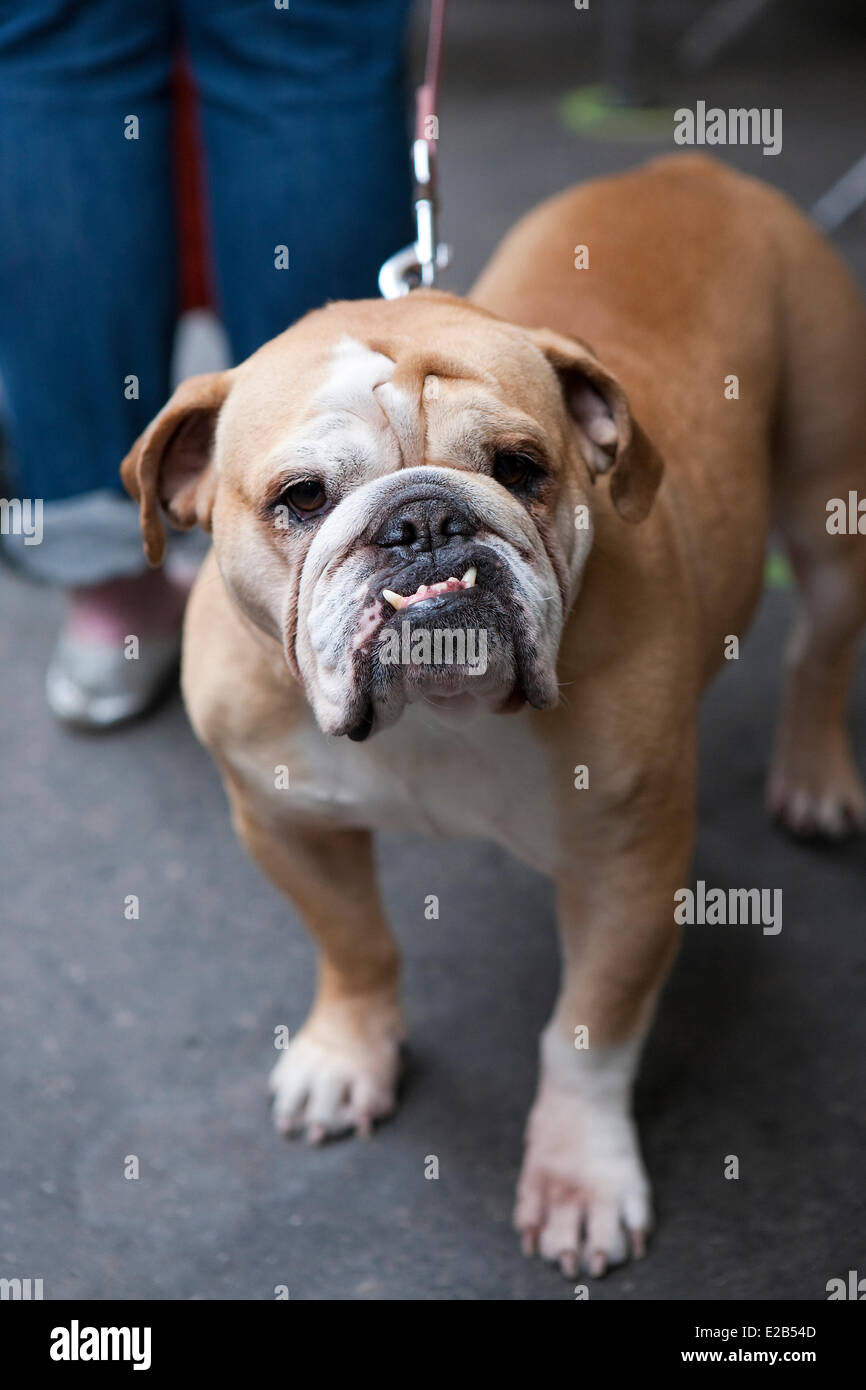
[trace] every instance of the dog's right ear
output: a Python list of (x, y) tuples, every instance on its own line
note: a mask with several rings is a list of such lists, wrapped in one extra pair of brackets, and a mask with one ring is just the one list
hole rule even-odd
[(229, 392), (233, 373), (228, 370), (191, 377), (181, 383), (168, 402), (135, 443), (121, 465), (121, 477), (130, 496), (140, 504), (140, 522), (145, 554), (150, 564), (159, 565), (165, 549), (165, 532), (161, 510), (178, 529), (190, 529), (198, 523), (209, 531), (216, 483), (212, 460), (214, 436), (219, 412)]

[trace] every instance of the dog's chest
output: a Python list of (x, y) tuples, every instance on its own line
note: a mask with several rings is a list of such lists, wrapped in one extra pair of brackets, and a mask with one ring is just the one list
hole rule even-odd
[[(373, 829), (407, 830), (434, 835), (479, 836), (496, 839), (542, 869), (552, 865), (555, 854), (554, 818), (546, 755), (523, 716), (480, 715), (463, 725), (422, 705), (412, 705), (404, 713), (397, 725), (361, 744), (324, 737), (311, 719), (295, 730), (287, 747), (256, 754), (259, 785), (270, 783), (269, 793), (297, 812)], [(279, 766), (285, 768), (282, 778), (272, 770)]]

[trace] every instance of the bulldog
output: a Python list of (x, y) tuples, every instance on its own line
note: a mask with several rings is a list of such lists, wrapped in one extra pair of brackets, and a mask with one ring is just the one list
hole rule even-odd
[[(675, 157), (573, 189), (533, 210), (507, 237), (467, 299), (421, 289), (398, 301), (333, 303), (308, 315), (234, 369), (185, 380), (124, 460), (121, 475), (139, 506), (146, 554), (155, 565), (164, 554), (164, 521), (212, 531), (213, 545), (188, 604), (182, 684), (193, 727), (220, 767), (239, 839), (304, 919), (319, 947), (318, 988), (311, 1012), (271, 1075), (277, 1129), (315, 1142), (351, 1130), (363, 1135), (393, 1108), (403, 1036), (398, 954), (381, 911), (370, 834), (382, 827), (490, 837), (555, 880), (563, 964), (561, 990), (541, 1041), (538, 1092), (529, 1117), (514, 1220), (526, 1251), (592, 1276), (644, 1250), (651, 1225), (651, 1195), (630, 1107), (636, 1065), (678, 942), (673, 895), (688, 882), (694, 827), (698, 698), (760, 597), (768, 527), (776, 525), (792, 561), (800, 595), (768, 792), (769, 811), (795, 834), (839, 837), (863, 826), (866, 807), (844, 720), (855, 642), (866, 615), (866, 545), (857, 534), (828, 534), (827, 499), (866, 487), (866, 318), (859, 294), (832, 249), (783, 196), (704, 157)], [(485, 662), (461, 660), (459, 635), (485, 634)], [(452, 660), (434, 659), (440, 634), (451, 633)]]

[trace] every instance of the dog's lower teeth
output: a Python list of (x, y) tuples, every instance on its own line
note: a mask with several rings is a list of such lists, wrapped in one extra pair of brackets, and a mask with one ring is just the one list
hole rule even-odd
[(414, 593), (407, 597), (389, 589), (382, 589), (382, 597), (397, 611), (415, 602), (423, 600), (429, 596), (474, 587), (477, 575), (477, 568), (473, 566), (466, 571), (462, 579), (450, 575), (447, 580), (438, 582), (432, 585), (420, 585)]

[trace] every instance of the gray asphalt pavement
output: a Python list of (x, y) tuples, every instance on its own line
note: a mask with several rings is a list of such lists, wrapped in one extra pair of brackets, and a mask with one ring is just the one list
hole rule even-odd
[[(42, 706), (42, 676), (59, 620), (58, 597), (0, 573), (0, 668), (3, 672), (0, 819), (0, 1276), (43, 1278), (46, 1298), (270, 1299), (283, 1283), (293, 1299), (571, 1299), (571, 1285), (547, 1267), (521, 1259), (509, 1221), (525, 1116), (533, 1094), (537, 1037), (554, 996), (556, 959), (550, 886), (487, 844), (382, 837), (381, 866), (389, 912), (406, 954), (412, 1041), (401, 1111), (368, 1142), (341, 1142), (317, 1151), (278, 1140), (269, 1121), (266, 1092), (275, 1025), (301, 1023), (311, 995), (314, 957), (303, 928), (234, 842), (216, 769), (194, 740), (176, 696), (150, 721), (103, 740), (61, 732)], [(700, 831), (693, 876), (717, 886), (774, 885), (784, 889), (784, 929), (778, 937), (731, 926), (690, 928), (648, 1050), (637, 1101), (661, 1222), (649, 1258), (592, 1287), (592, 1299), (824, 1299), (827, 1279), (866, 1268), (863, 1093), (866, 877), (864, 844), (806, 850), (778, 836), (765, 821), (761, 798), (792, 593), (770, 588), (741, 654), (713, 687), (704, 709)], [(459, 258), (451, 284), (464, 289), (506, 226), (537, 199), (582, 177), (628, 165), (670, 144), (584, 137), (563, 125), (559, 103), (569, 90), (598, 80), (597, 24), (563, 3), (464, 0), (454, 13), (442, 118), (446, 226)], [(773, 160), (740, 148), (724, 156), (788, 190), (807, 206), (864, 151), (863, 37), (835, 24), (832, 6), (776, 5), (708, 72), (689, 78), (671, 68), (670, 44), (700, 6), (659, 2), (641, 48), (641, 71), (657, 103), (783, 106), (784, 152)], [(866, 281), (866, 220), (846, 225), (835, 242)], [(866, 760), (866, 660), (861, 661), (853, 715), (860, 753)], [(440, 895), (440, 922), (424, 921), (424, 896)], [(739, 1156), (740, 1180), (724, 1180), (727, 1154)], [(140, 920), (124, 919), (127, 894), (141, 900)], [(429, 1154), (439, 1156), (439, 1181), (423, 1177)], [(124, 1179), (128, 1156), (139, 1158), (139, 1180)]]

